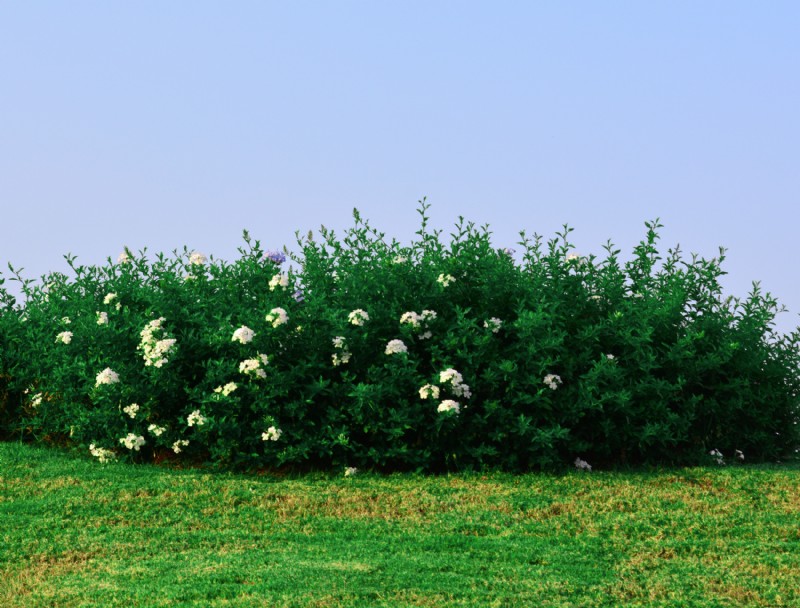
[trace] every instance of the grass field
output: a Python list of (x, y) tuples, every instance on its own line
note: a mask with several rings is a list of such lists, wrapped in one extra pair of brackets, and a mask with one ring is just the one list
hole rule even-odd
[(507, 475), (503, 474), (353, 476), (315, 474), (297, 477), (255, 476), (97, 462), (55, 450), (0, 442), (0, 607), (143, 606), (537, 606), (541, 607), (640, 606), (800, 606), (800, 465), (746, 466), (638, 472)]

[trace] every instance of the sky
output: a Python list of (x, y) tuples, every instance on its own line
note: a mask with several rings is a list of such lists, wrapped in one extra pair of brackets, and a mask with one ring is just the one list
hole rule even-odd
[(0, 1), (0, 270), (7, 279), (9, 261), (31, 279), (51, 271), (69, 272), (63, 254), (77, 254), (79, 264), (102, 264), (126, 247), (164, 253), (185, 247), (228, 260), (236, 260), (245, 228), (267, 248), (297, 248), (294, 235), (325, 226), (339, 232), (351, 226), (353, 207), (388, 236), (408, 245), (419, 228), (418, 199), (429, 199), (431, 226), (449, 234), (459, 216), (490, 228), (495, 247), (514, 247), (521, 229), (551, 238), (566, 222), (577, 253), (603, 255), (602, 246), (610, 238), (625, 258), (646, 233), (644, 221), (661, 219), (661, 251), (673, 246), (711, 258), (727, 247), (725, 293), (744, 298), (756, 280), (790, 310), (777, 318), (778, 331), (789, 332), (800, 326), (800, 287), (797, 250), (800, 177), (800, 2), (693, 1), (604, 2), (424, 0), (250, 2), (164, 1)]

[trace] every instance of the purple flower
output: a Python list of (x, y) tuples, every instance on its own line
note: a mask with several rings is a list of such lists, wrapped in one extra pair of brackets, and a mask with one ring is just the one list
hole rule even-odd
[(296, 290), (293, 295), (294, 300), (299, 303), (304, 301), (304, 296), (302, 290)]
[(278, 265), (282, 264), (286, 261), (286, 257), (281, 251), (275, 250), (268, 250), (265, 255), (265, 260), (268, 259), (274, 263)]

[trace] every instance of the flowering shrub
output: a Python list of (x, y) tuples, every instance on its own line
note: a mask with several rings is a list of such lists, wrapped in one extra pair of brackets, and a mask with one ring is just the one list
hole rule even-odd
[(572, 254), (568, 228), (546, 244), (521, 232), (521, 262), (511, 248), (493, 249), (488, 232), (460, 219), (448, 247), (427, 229), (427, 204), (422, 202), (420, 238), (407, 247), (386, 239), (355, 212), (355, 226), (340, 240), (323, 226), (320, 238), (298, 238), (301, 254), (266, 251), (246, 233), (240, 259), (230, 264), (187, 249), (170, 257), (126, 250), (102, 267), (81, 266), (67, 255), (74, 277), (52, 272), (38, 285), (11, 271), (27, 298), (22, 306), (0, 286), (0, 433), (74, 445), (99, 461), (189, 459), (231, 467), (330, 466), (351, 475), (361, 468), (437, 470), (489, 466), (512, 470), (571, 465), (582, 470), (624, 463), (691, 464), (715, 459), (760, 461), (790, 456), (800, 443), (800, 332), (777, 336), (772, 327), (778, 304), (756, 286), (745, 300), (721, 297), (722, 259), (683, 261), (677, 248), (662, 258), (656, 248), (658, 223), (653, 223), (627, 263), (609, 243), (604, 260)]

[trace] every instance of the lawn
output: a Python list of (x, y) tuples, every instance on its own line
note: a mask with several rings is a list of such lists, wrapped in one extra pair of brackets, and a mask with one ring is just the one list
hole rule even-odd
[(482, 606), (590, 607), (595, 606), (800, 606), (800, 468), (799, 464), (717, 467), (626, 472), (570, 472), (563, 475), (476, 473), (443, 476), (314, 474), (299, 476), (249, 475), (115, 463), (102, 465), (87, 456), (15, 443), (0, 443), (0, 607), (143, 606)]

